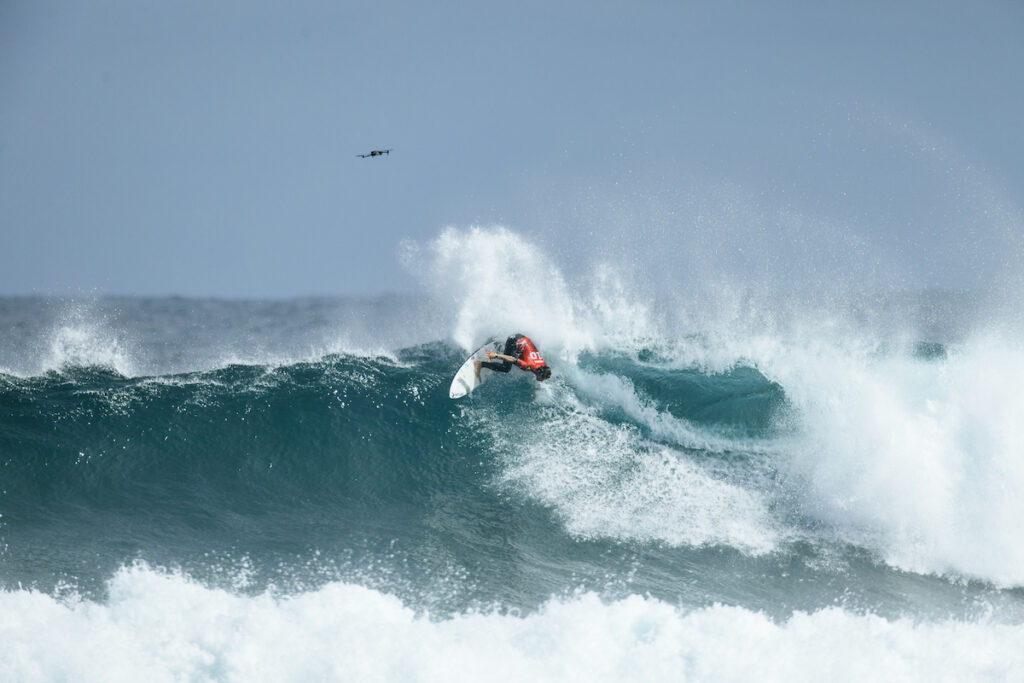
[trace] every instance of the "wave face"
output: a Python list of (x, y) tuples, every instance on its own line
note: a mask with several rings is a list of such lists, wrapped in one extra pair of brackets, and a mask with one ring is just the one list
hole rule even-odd
[[(557, 552), (570, 564), (582, 539), (607, 549), (628, 540), (666, 542), (671, 548), (725, 545), (756, 557), (773, 550), (779, 539), (765, 499), (743, 479), (773, 477), (767, 462), (774, 416), (785, 403), (782, 391), (753, 369), (739, 368), (713, 378), (696, 371), (664, 371), (634, 359), (585, 353), (572, 373), (549, 387), (535, 387), (522, 376), (487, 384), (467, 402), (447, 400), (451, 371), (460, 364), (464, 352), (441, 343), (400, 350), (394, 358), (345, 354), (276, 367), (241, 365), (181, 375), (129, 378), (102, 367), (70, 367), (34, 378), (4, 378), (1, 405), (8, 429), (3, 436), (5, 541), (17, 547), (105, 560), (94, 575), (98, 586), (120, 564), (140, 558), (160, 564), (183, 564), (200, 572), (209, 552), (262, 560), (249, 578), (261, 586), (316, 577), (279, 574), (286, 557), (314, 552), (351, 563), (379, 561), (377, 545), (408, 550), (402, 561), (424, 566), (407, 581), (418, 585), (446, 557), (455, 575), (480, 561), (476, 553), (512, 528), (523, 529), (519, 552), (498, 552), (495, 558), (515, 574), (522, 552), (534, 557)], [(5, 555), (8, 582), (37, 584), (46, 580), (19, 552)], [(486, 602), (506, 598), (498, 585), (456, 596)], [(517, 589), (535, 602), (548, 597), (549, 586)], [(644, 387), (662, 392), (660, 400), (643, 398)], [(688, 452), (703, 454), (697, 460), (679, 456)], [(79, 586), (92, 570), (76, 576)]]
[[(425, 283), (422, 296), (276, 302), (2, 299), (0, 309), (7, 335), (0, 349), (0, 679), (138, 680), (142, 675), (196, 680), (371, 679), (818, 680), (825, 667), (855, 681), (872, 675), (1006, 679), (1022, 669), (1018, 644), (1024, 634), (1024, 551), (1018, 541), (1024, 489), (1024, 352), (1011, 326), (980, 321), (974, 297), (928, 292), (858, 301), (742, 297), (652, 290), (602, 266), (572, 279), (512, 232), (448, 230), (430, 244), (409, 247), (408, 259)], [(543, 385), (517, 371), (490, 381), (464, 400), (448, 400), (448, 384), (465, 355), (485, 337), (520, 331), (531, 335), (555, 371)], [(508, 305), (490, 305), (510, 280), (529, 283)]]

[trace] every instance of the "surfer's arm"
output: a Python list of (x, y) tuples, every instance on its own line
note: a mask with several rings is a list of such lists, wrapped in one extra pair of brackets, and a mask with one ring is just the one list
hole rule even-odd
[(507, 373), (515, 362), (516, 362), (514, 358), (510, 356), (496, 353), (492, 351), (488, 351), (485, 356), (489, 359), (500, 359), (501, 362), (481, 362), (482, 367), (499, 372)]

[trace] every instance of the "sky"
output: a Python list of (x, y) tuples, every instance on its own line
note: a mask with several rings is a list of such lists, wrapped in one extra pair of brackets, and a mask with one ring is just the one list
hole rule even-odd
[[(421, 285), (401, 260), (403, 248), (432, 241), (447, 227), (504, 226), (570, 272), (602, 259), (621, 260), (627, 269), (683, 269), (697, 277), (769, 273), (799, 279), (826, 271), (897, 287), (983, 287), (1021, 266), (1024, 195), (1024, 2), (971, 1), (612, 2), (600, 0), (553, 2), (309, 2), (94, 0), (2, 0), (0, 9), (0, 295), (49, 294), (167, 295), (266, 298), (412, 291)], [(388, 156), (362, 160), (357, 154), (391, 148)]]

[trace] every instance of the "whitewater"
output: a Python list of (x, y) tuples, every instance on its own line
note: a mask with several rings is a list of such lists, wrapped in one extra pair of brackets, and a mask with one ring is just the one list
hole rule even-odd
[[(446, 229), (431, 240), (403, 244), (401, 260), (423, 285), (416, 295), (259, 301), (104, 297), (0, 298), (0, 680), (740, 681), (745, 680), (1015, 680), (1024, 676), (1024, 496), (1024, 353), (1016, 310), (990, 291), (745, 288), (721, 279), (696, 290), (609, 257), (573, 263), (530, 235), (496, 226)], [(553, 368), (553, 379), (540, 385), (522, 372), (492, 380), (464, 400), (448, 400), (448, 384), (467, 353), (491, 336), (528, 333)]]

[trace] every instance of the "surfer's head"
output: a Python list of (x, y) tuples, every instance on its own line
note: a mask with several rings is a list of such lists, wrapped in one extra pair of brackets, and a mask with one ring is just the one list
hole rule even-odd
[(551, 372), (549, 367), (545, 365), (535, 368), (534, 373), (537, 381), (543, 381), (551, 377)]

